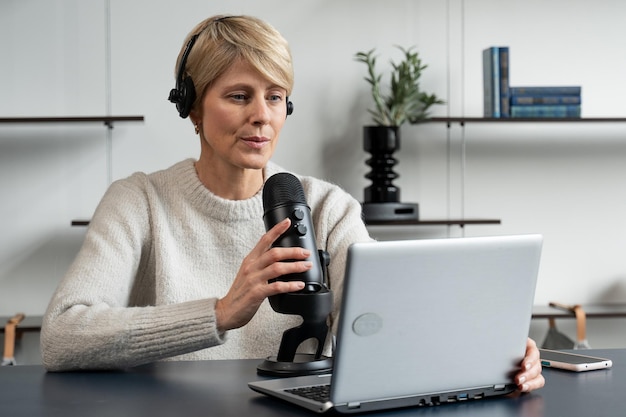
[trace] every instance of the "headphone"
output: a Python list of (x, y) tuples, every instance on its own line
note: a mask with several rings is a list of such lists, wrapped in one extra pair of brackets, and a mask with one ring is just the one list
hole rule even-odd
[[(189, 76), (183, 78), (186, 62), (190, 52), (199, 35), (200, 34), (195, 34), (190, 39), (185, 48), (178, 71), (176, 81), (176, 86), (170, 92), (168, 99), (171, 102), (175, 104), (181, 118), (186, 118), (189, 114), (196, 97), (196, 93), (194, 84), (192, 78)], [(293, 113), (294, 106), (287, 96), (286, 105), (286, 111), (287, 117)]]
[(191, 49), (198, 37), (198, 33), (191, 38), (187, 44), (181, 60), (176, 79), (176, 87), (170, 91), (169, 98), (168, 96), (169, 101), (175, 104), (181, 118), (185, 118), (189, 115), (192, 106), (196, 98), (195, 86), (191, 77), (187, 77), (183, 78), (184, 71), (187, 59)]

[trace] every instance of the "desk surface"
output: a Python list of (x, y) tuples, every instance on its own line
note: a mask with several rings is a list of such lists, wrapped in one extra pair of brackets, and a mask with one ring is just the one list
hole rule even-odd
[[(256, 375), (257, 360), (233, 361), (170, 362), (147, 365), (124, 371), (110, 372), (46, 373), (41, 366), (0, 367), (0, 416), (23, 417), (41, 416), (52, 417), (75, 417), (176, 416), (192, 417), (197, 416), (252, 416), (256, 417), (311, 416), (315, 414), (251, 391), (246, 382), (261, 378)], [(589, 350), (589, 354), (611, 358), (615, 364), (612, 369), (577, 374), (571, 372), (548, 369), (544, 371), (547, 383), (543, 389), (517, 398), (502, 398), (443, 405), (436, 407), (404, 409), (373, 414), (383, 416), (470, 416), (490, 417), (513, 416), (536, 417), (584, 417), (604, 415), (624, 415), (623, 394), (626, 390), (626, 349), (613, 350)]]

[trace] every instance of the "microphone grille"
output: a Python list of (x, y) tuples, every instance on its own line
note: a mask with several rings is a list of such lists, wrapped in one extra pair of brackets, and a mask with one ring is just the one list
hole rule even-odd
[(289, 203), (297, 203), (306, 204), (306, 199), (302, 185), (298, 178), (289, 173), (283, 172), (272, 175), (266, 182), (263, 189), (263, 205), (266, 210)]

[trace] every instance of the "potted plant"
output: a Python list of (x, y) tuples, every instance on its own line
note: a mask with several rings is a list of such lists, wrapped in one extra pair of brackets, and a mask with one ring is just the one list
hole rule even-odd
[(355, 56), (357, 61), (365, 63), (368, 69), (368, 77), (364, 78), (371, 86), (371, 92), (375, 105), (375, 109), (369, 111), (376, 125), (384, 126), (399, 127), (406, 122), (413, 124), (418, 123), (426, 118), (428, 109), (435, 104), (445, 104), (434, 94), (428, 94), (420, 90), (419, 81), (423, 70), (428, 66), (422, 63), (418, 53), (413, 51), (413, 48), (406, 49), (398, 47), (404, 55), (404, 60), (398, 63), (391, 61), (392, 70), (390, 79), (389, 94), (383, 94), (381, 85), (382, 75), (376, 72), (376, 58), (373, 49), (367, 52), (358, 52)]
[(427, 119), (428, 110), (432, 105), (445, 103), (434, 94), (429, 94), (420, 90), (419, 82), (422, 72), (428, 66), (422, 63), (418, 53), (411, 48), (406, 49), (398, 47), (404, 55), (404, 59), (398, 63), (391, 61), (392, 68), (388, 94), (383, 93), (381, 82), (383, 76), (376, 69), (376, 58), (374, 49), (367, 52), (358, 52), (354, 59), (367, 65), (368, 75), (365, 79), (370, 85), (375, 108), (368, 110), (375, 125), (364, 127), (364, 149), (373, 155), (366, 163), (373, 169), (365, 176), (373, 182), (365, 190), (363, 212), (366, 222), (414, 219), (418, 218), (417, 204), (407, 203), (400, 203), (400, 189), (393, 184), (393, 180), (399, 176), (392, 170), (396, 162), (392, 154), (400, 148), (399, 127), (406, 123), (415, 124)]

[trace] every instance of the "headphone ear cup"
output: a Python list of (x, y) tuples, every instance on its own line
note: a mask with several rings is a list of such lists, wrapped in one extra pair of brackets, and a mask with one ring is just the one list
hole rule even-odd
[(195, 86), (191, 77), (186, 77), (182, 82), (178, 89), (179, 94), (179, 98), (176, 102), (176, 107), (178, 111), (181, 118), (186, 118), (189, 114), (196, 98)]
[(287, 109), (286, 113), (288, 117), (290, 115), (293, 113), (294, 107), (293, 103), (287, 97), (287, 100), (286, 105)]

